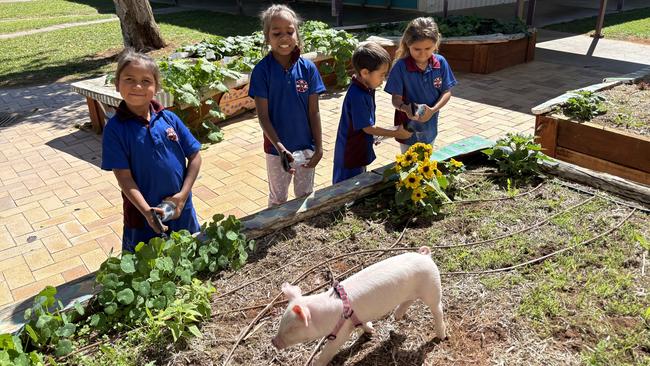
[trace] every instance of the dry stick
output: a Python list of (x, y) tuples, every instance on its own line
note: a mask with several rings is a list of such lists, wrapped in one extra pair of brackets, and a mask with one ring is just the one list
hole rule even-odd
[(464, 271), (441, 273), (441, 275), (460, 275), (458, 274), (478, 275), (495, 273), (508, 271), (542, 261), (548, 258), (569, 250), (571, 250), (579, 246), (586, 245), (609, 234), (617, 229), (631, 217), (637, 210), (633, 209), (628, 215), (615, 226), (603, 233), (602, 233), (595, 237), (569, 247), (564, 248), (526, 262), (507, 267), (483, 271)]
[[(279, 292), (249, 324), (240, 334), (224, 362), (223, 366), (228, 365), (238, 345), (250, 330), (269, 309), (274, 305), (276, 301), (284, 293)], [(383, 250), (364, 250), (340, 255), (326, 260), (311, 267), (295, 279), (291, 284), (295, 285), (316, 269), (328, 263), (351, 255), (381, 251)], [(407, 226), (405, 228), (398, 239), (398, 242), (402, 238)], [(403, 250), (413, 250), (413, 248), (404, 248)]]
[(520, 197), (528, 195), (534, 192), (540, 188), (545, 183), (543, 182), (538, 185), (532, 189), (526, 192), (511, 196), (507, 197), (496, 198), (490, 199), (482, 199), (464, 200), (460, 200), (448, 202), (443, 202), (443, 204), (463, 204), (481, 202), (500, 201), (505, 200), (509, 200)]
[(455, 245), (450, 245), (432, 246), (431, 249), (445, 249), (463, 247), (474, 246), (503, 239), (509, 237), (519, 234), (523, 232), (529, 231), (545, 224), (554, 218), (591, 201), (597, 197), (593, 196), (581, 202), (547, 218), (533, 225), (519, 230), (514, 232), (502, 235), (497, 237), (479, 241)]

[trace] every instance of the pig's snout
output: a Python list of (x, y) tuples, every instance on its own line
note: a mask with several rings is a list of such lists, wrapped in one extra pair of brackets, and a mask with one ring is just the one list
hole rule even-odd
[(277, 336), (272, 338), (271, 342), (274, 347), (279, 350), (285, 348), (284, 342), (278, 337), (280, 336)]

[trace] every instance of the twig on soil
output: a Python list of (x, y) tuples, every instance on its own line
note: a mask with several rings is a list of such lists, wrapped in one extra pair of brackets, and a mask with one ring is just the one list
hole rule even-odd
[(519, 234), (534, 229), (547, 223), (551, 220), (558, 216), (563, 214), (573, 209), (583, 205), (595, 199), (596, 195), (589, 198), (560, 212), (557, 213), (545, 219), (530, 226), (511, 233), (505, 234), (497, 237), (479, 241), (473, 242), (454, 245), (450, 245), (432, 246), (431, 249), (445, 249), (463, 247), (474, 246), (483, 244), (499, 240)]
[(314, 357), (324, 342), (326, 338), (327, 337), (323, 337), (318, 343), (310, 355), (310, 356), (304, 364), (304, 366), (309, 366)]
[(507, 267), (483, 271), (462, 271), (442, 273), (440, 275), (479, 275), (495, 273), (508, 271), (542, 261), (548, 258), (569, 250), (575, 249), (576, 247), (586, 245), (613, 232), (625, 223), (637, 210), (634, 209), (614, 227), (592, 238), (577, 244), (561, 249), (540, 257), (515, 265)]
[[(267, 311), (275, 305), (277, 300), (284, 294), (280, 291), (249, 324), (240, 334), (224, 362), (223, 366), (228, 365), (238, 345), (251, 329), (261, 318)], [(399, 249), (385, 249), (365, 250), (339, 255), (321, 262), (311, 267), (300, 275), (295, 280), (291, 282), (294, 286), (297, 284), (315, 270), (328, 263), (351, 255), (394, 250), (412, 250), (415, 248), (401, 248)], [(403, 237), (408, 225), (405, 226), (402, 232), (391, 248), (395, 246)]]
[(443, 204), (463, 204), (483, 202), (510, 200), (531, 194), (543, 186), (544, 182), (542, 182), (531, 190), (511, 196), (498, 198), (486, 199), (459, 200), (455, 201), (447, 202), (443, 202)]

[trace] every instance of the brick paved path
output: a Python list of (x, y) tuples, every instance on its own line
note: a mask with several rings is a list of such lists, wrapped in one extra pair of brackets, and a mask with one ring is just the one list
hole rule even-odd
[[(99, 170), (101, 137), (92, 133), (78, 130), (72, 125), (88, 121), (85, 101), (79, 95), (69, 92), (68, 84), (53, 84), (29, 88), (0, 90), (1, 110), (24, 111), (39, 108), (37, 113), (16, 125), (0, 129), (0, 306), (24, 299), (36, 293), (46, 285), (58, 285), (98, 269), (110, 252), (119, 253), (121, 229), (121, 199), (114, 175)], [(602, 70), (564, 64), (550, 58), (487, 75), (458, 74), (459, 84), (449, 105), (441, 111), (440, 132), (436, 145), (441, 146), (476, 133), (494, 140), (509, 131), (532, 132), (534, 121), (530, 108), (567, 90), (599, 82), (604, 77), (620, 74), (610, 68)], [(226, 140), (203, 151), (203, 166), (193, 191), (195, 205), (202, 222), (217, 213), (234, 214), (240, 217), (264, 208), (267, 201), (267, 187), (262, 145), (262, 135), (255, 116), (250, 112), (224, 127)], [(343, 92), (329, 92), (322, 97), (321, 104), (325, 155), (317, 170), (316, 185), (321, 188), (330, 184), (334, 144)], [(387, 93), (378, 90), (377, 99), (379, 125), (391, 125), (393, 112)], [(377, 147), (377, 160), (371, 167), (381, 166), (391, 161), (399, 150), (394, 142), (385, 142)]]

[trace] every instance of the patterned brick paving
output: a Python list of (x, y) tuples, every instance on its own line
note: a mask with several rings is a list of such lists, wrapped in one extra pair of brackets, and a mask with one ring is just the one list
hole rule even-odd
[[(69, 92), (69, 85), (57, 83), (38, 87), (0, 90), (0, 100), (5, 110), (24, 111), (39, 108), (38, 112), (20, 123), (0, 129), (0, 306), (24, 299), (36, 293), (46, 285), (57, 285), (96, 270), (109, 254), (119, 253), (121, 229), (121, 198), (114, 176), (99, 169), (101, 136), (76, 129), (73, 124), (88, 121), (85, 102), (79, 95)], [(532, 132), (534, 121), (530, 108), (569, 89), (594, 83), (615, 73), (538, 61), (488, 75), (458, 74), (459, 84), (454, 90), (452, 101), (442, 111), (439, 136), (435, 144), (439, 146), (476, 134), (495, 140), (509, 131)], [(263, 209), (267, 202), (267, 183), (262, 147), (262, 134), (254, 114), (249, 113), (234, 120), (223, 128), (227, 139), (203, 152), (203, 165), (194, 190), (194, 201), (200, 220), (206, 220), (216, 213), (233, 214), (240, 217)], [(343, 92), (330, 92), (322, 97), (321, 110), (325, 155), (317, 170), (316, 184), (319, 188), (330, 185), (333, 151)], [(387, 93), (377, 91), (378, 124), (391, 125), (393, 111)], [(390, 162), (398, 151), (397, 143), (390, 141), (377, 146), (377, 159), (371, 169)]]

